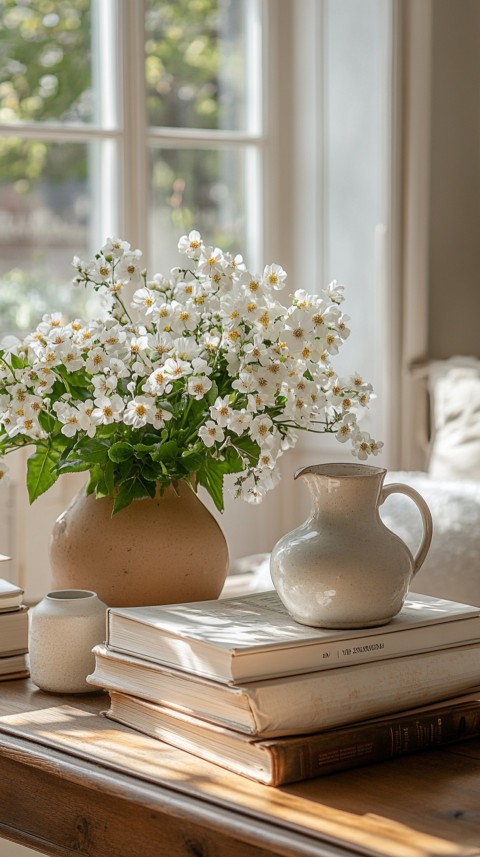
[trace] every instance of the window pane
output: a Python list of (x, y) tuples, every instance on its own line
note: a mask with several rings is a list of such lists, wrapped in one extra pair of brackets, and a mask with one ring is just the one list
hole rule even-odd
[(71, 280), (75, 273), (71, 263), (74, 255), (88, 258), (90, 240), (90, 193), (88, 176), (93, 155), (92, 147), (82, 144), (50, 144), (33, 140), (23, 141), (16, 138), (1, 140), (0, 175), (0, 335), (28, 332), (46, 312), (63, 311), (70, 317), (94, 308), (96, 301), (82, 289), (73, 288)]
[(89, 121), (92, 117), (91, 88), (91, 27), (90, 0), (64, 0), (54, 3), (49, 0), (37, 0), (33, 3), (17, 0), (3, 0), (0, 4), (0, 122), (31, 121)]
[(386, 287), (384, 266), (388, 217), (389, 192), (386, 180), (388, 173), (388, 139), (390, 115), (390, 88), (391, 3), (383, 0), (327, 0), (324, 32), (328, 47), (325, 64), (325, 88), (326, 106), (324, 142), (327, 163), (326, 198), (326, 238), (327, 278), (335, 277), (347, 285), (347, 311), (357, 327), (360, 320), (363, 331), (354, 331), (337, 363), (340, 368), (353, 358), (356, 370), (368, 376), (379, 393), (381, 364), (373, 372), (378, 336), (374, 330), (379, 318), (370, 308), (375, 307), (379, 295)]
[[(246, 220), (248, 216), (245, 187), (246, 183), (247, 157), (244, 149), (232, 148), (219, 150), (207, 149), (163, 149), (153, 149), (151, 157), (151, 185), (150, 232), (151, 262), (156, 271), (164, 273), (185, 260), (175, 252), (179, 236), (195, 228), (199, 230), (206, 243), (220, 246), (224, 250), (230, 250), (243, 253), (247, 252)], [(249, 199), (250, 205), (254, 205), (254, 199)]]
[(150, 125), (159, 126), (238, 130), (252, 129), (252, 109), (257, 93), (253, 91), (261, 86), (258, 73), (252, 83), (258, 61), (256, 39), (259, 11), (258, 0), (148, 0), (146, 20), (146, 70), (148, 121)]

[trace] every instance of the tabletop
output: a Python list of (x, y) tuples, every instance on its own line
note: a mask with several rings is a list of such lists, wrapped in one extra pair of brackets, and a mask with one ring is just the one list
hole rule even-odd
[(263, 786), (108, 720), (100, 713), (108, 707), (107, 695), (61, 696), (40, 692), (28, 679), (0, 683), (0, 835), (52, 855), (85, 854), (94, 857), (225, 857), (350, 857), (354, 854), (381, 857), (480, 857), (480, 739), (470, 741), (279, 788)]

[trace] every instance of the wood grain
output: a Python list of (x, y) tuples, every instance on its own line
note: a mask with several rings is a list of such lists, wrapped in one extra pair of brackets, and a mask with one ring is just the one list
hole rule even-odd
[(2, 683), (0, 697), (0, 834), (53, 854), (84, 854), (90, 857), (148, 857), (152, 854), (168, 857), (302, 857), (338, 857), (352, 853), (372, 857), (471, 857), (480, 853), (480, 741), (469, 742), (278, 789), (262, 786), (106, 720), (98, 714), (107, 705), (104, 696), (64, 697), (37, 692), (28, 681)]

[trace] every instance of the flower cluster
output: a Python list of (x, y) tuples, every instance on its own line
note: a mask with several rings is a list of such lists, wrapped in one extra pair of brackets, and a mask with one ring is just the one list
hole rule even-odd
[[(59, 313), (44, 316), (34, 333), (0, 351), (0, 456), (27, 444), (36, 448), (27, 465), (27, 483), (31, 501), (51, 486), (62, 472), (89, 471), (87, 491), (114, 498), (114, 512), (183, 479), (205, 487), (220, 510), (223, 506), (223, 481), (225, 474), (236, 474), (233, 493), (255, 503), (279, 480), (278, 457), (295, 442), (299, 430), (334, 433), (339, 441), (351, 441), (353, 454), (362, 460), (382, 447), (357, 426), (357, 411), (369, 403), (373, 388), (358, 375), (339, 379), (330, 361), (349, 334), (348, 317), (342, 313), (343, 287), (333, 282), (318, 296), (297, 289), (285, 306), (278, 297), (285, 286), (286, 272), (277, 264), (268, 265), (258, 277), (247, 271), (242, 258), (204, 244), (198, 231), (180, 238), (179, 249), (186, 257), (185, 268), (174, 268), (168, 277), (158, 274), (149, 279), (142, 265), (142, 255), (125, 241), (109, 239), (90, 263), (74, 258), (74, 286), (89, 285), (101, 294), (107, 306), (103, 320), (66, 322)], [(0, 473), (6, 470), (0, 457)]]

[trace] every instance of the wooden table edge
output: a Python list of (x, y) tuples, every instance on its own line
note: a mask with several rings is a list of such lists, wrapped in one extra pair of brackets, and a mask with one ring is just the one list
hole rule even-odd
[[(379, 850), (365, 850), (339, 841), (325, 834), (309, 834), (306, 830), (292, 824), (284, 825), (276, 818), (269, 822), (262, 814), (243, 808), (225, 807), (217, 800), (193, 796), (180, 788), (152, 783), (122, 771), (107, 762), (99, 763), (46, 747), (42, 744), (18, 738), (2, 731), (0, 726), (0, 759), (5, 757), (19, 765), (35, 768), (47, 773), (52, 773), (52, 765), (71, 783), (90, 790), (125, 799), (128, 791), (129, 802), (181, 819), (186, 819), (249, 845), (266, 849), (273, 854), (283, 857), (351, 857), (357, 853), (365, 857), (381, 857)], [(78, 852), (60, 847), (53, 851), (50, 842), (47, 847), (44, 841), (11, 827), (2, 820), (0, 808), (0, 834), (12, 841), (31, 847), (48, 854), (72, 854)], [(88, 784), (84, 779), (88, 770)]]

